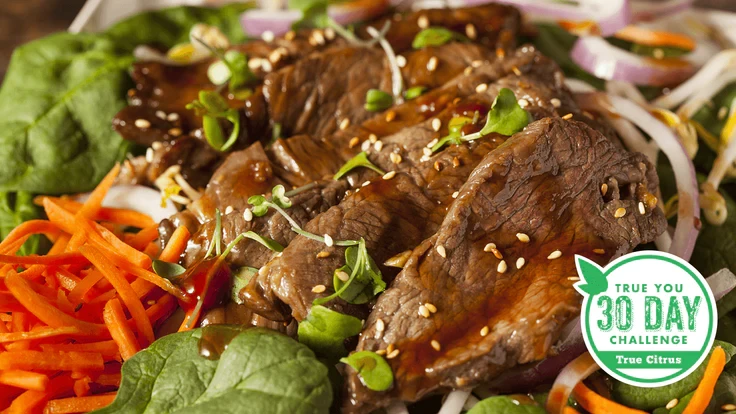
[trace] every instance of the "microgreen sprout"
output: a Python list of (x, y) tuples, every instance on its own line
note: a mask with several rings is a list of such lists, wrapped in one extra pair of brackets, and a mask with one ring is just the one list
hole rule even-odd
[(333, 180), (338, 180), (351, 171), (356, 168), (363, 167), (368, 168), (376, 172), (381, 175), (385, 175), (386, 173), (378, 167), (368, 160), (366, 152), (361, 152), (345, 163), (335, 175), (334, 174)]
[[(199, 92), (199, 99), (187, 104), (186, 109), (194, 110), (197, 115), (202, 117), (203, 128), (205, 136), (210, 146), (219, 151), (224, 152), (234, 145), (237, 140), (240, 130), (240, 116), (237, 110), (229, 107), (224, 98), (216, 91), (203, 90)], [(221, 119), (226, 120), (232, 124), (232, 130), (229, 137), (225, 139), (220, 122)]]

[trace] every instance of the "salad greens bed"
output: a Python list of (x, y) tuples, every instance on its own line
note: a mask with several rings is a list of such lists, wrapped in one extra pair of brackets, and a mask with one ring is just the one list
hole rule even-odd
[[(168, 48), (188, 40), (189, 30), (196, 22), (217, 26), (234, 43), (245, 41), (238, 17), (250, 5), (236, 4), (218, 8), (177, 7), (133, 16), (98, 34), (59, 33), (24, 45), (14, 52), (0, 95), (0, 154), (6, 161), (0, 165), (0, 238), (16, 226), (41, 214), (33, 204), (33, 194), (61, 194), (88, 191), (127, 153), (135, 150), (111, 129), (111, 118), (126, 105), (126, 91), (133, 85), (127, 73), (134, 60), (132, 53), (136, 45), (151, 44)], [(225, 326), (209, 327), (165, 336), (123, 364), (121, 385), (114, 403), (99, 413), (160, 413), (238, 412), (247, 406), (252, 413), (298, 413), (329, 412), (333, 397), (333, 387), (337, 387), (334, 365), (340, 359), (360, 372), (363, 379), (374, 389), (387, 389), (393, 380), (388, 363), (373, 353), (355, 353), (348, 358), (343, 339), (358, 334), (363, 326), (360, 320), (334, 312), (317, 304), (298, 330), (300, 343), (273, 331)], [(730, 215), (721, 227), (704, 223), (691, 263), (707, 276), (725, 267), (736, 273), (736, 183), (726, 183), (722, 188)], [(631, 407), (661, 413), (680, 413), (703, 375), (706, 363), (680, 382), (656, 389), (644, 389), (613, 382), (612, 391), (614, 399)], [(602, 90), (605, 83), (582, 70), (568, 57), (576, 37), (554, 25), (539, 25), (540, 36), (532, 40), (541, 51), (557, 61), (569, 76), (581, 79)], [(352, 275), (342, 294), (369, 298), (386, 287), (377, 283), (381, 275), (359, 241), (351, 241), (346, 267), (338, 270)], [(469, 413), (528, 414), (544, 413), (544, 394), (530, 397), (495, 396), (477, 403)], [(719, 301), (719, 342), (731, 360), (736, 349), (736, 294), (735, 290)], [(715, 97), (713, 107), (705, 106), (693, 117), (712, 135), (718, 137), (726, 122), (717, 116), (718, 108), (730, 107), (736, 95), (736, 83)], [(730, 361), (718, 382), (711, 406), (715, 410), (736, 396), (736, 362)], [(517, 105), (515, 97), (499, 97), (498, 116), (514, 118), (520, 129), (528, 122), (528, 115)], [(664, 157), (660, 157), (659, 171), (665, 200), (676, 193), (672, 170)], [(227, 337), (229, 342), (220, 355), (201, 356), (203, 343), (212, 334)], [(706, 145), (702, 145), (694, 161), (699, 172), (705, 176), (711, 168), (716, 153)], [(252, 201), (266, 211), (270, 207), (282, 211), (289, 206), (262, 199)], [(21, 249), (24, 254), (36, 253), (41, 243), (35, 236)], [(428, 44), (445, 39), (448, 33), (432, 33), (419, 40)], [(448, 136), (435, 150), (460, 137)], [(673, 409), (663, 408), (674, 399), (680, 400)], [(366, 165), (357, 157), (352, 165)], [(644, 55), (652, 51), (633, 47)]]

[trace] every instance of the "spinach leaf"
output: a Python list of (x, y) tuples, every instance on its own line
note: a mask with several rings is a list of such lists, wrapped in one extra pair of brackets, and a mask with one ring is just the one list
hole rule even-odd
[(170, 8), (142, 13), (118, 22), (105, 32), (123, 51), (130, 52), (137, 46), (144, 44), (151, 44), (169, 48), (177, 44), (189, 41), (189, 32), (192, 26), (198, 23), (202, 23), (218, 27), (229, 39), (231, 43), (240, 43), (247, 40), (240, 23), (240, 15), (246, 10), (254, 6), (250, 3), (234, 3), (218, 8), (183, 6)]
[(532, 403), (534, 402), (525, 404), (510, 396), (494, 396), (483, 400), (476, 404), (467, 414), (545, 414), (546, 410), (541, 406)]
[[(168, 335), (158, 340), (126, 362), (122, 369), (122, 381), (115, 402), (96, 413), (240, 413), (246, 406), (249, 412), (266, 413), (327, 413), (333, 399), (327, 368), (315, 358), (312, 351), (286, 336), (270, 330), (251, 328), (236, 334), (218, 360), (210, 360), (200, 356), (198, 350), (202, 329)], [(217, 329), (232, 330), (240, 327), (217, 326)]]
[(111, 119), (126, 104), (125, 94), (131, 83), (126, 71), (134, 59), (129, 56), (120, 56), (113, 42), (101, 35), (60, 33), (20, 46), (13, 54), (5, 81), (0, 92), (0, 112), (4, 114), (0, 122), (0, 155), (5, 161), (0, 166), (0, 189), (7, 191), (23, 191), (52, 194), (86, 191), (93, 187), (106, 174), (113, 163), (123, 158), (128, 146), (111, 128)]
[[(612, 389), (612, 396), (614, 400), (629, 407), (650, 411), (660, 407), (666, 406), (668, 402), (676, 398), (681, 399), (696, 389), (702, 377), (712, 350), (711, 349), (707, 357), (699, 367), (688, 376), (677, 382), (666, 386), (654, 388), (642, 388), (614, 381)], [(728, 343), (716, 340), (713, 347), (720, 346), (724, 349), (728, 363), (736, 352), (736, 347)]]
[[(0, 240), (4, 239), (14, 228), (25, 221), (35, 219), (40, 217), (39, 211), (33, 203), (33, 199), (32, 195), (26, 192), (10, 193), (0, 193)], [(24, 244), (17, 254), (24, 255), (35, 254), (39, 248), (41, 240), (40, 235), (33, 235)]]
[(359, 334), (362, 329), (362, 323), (359, 319), (352, 316), (339, 313), (320, 305), (312, 306), (312, 307), (306, 319), (299, 323), (298, 330), (298, 340), (320, 355), (333, 358), (340, 358), (348, 353), (344, 346), (344, 340), (348, 338)]

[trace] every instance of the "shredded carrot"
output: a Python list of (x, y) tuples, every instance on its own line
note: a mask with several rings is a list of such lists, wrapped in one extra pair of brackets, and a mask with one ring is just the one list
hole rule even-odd
[(102, 357), (99, 353), (85, 352), (49, 352), (30, 350), (24, 350), (20, 351), (9, 351), (0, 354), (0, 370), (12, 369), (29, 370), (53, 370), (60, 371), (83, 370), (88, 370), (92, 371), (104, 369), (104, 362)]
[(127, 360), (140, 350), (140, 346), (136, 340), (135, 336), (128, 326), (123, 309), (118, 299), (111, 299), (105, 306), (103, 313), (103, 317), (106, 325), (113, 339), (117, 343), (122, 359)]
[(128, 244), (136, 249), (141, 250), (145, 249), (148, 244), (153, 241), (157, 239), (159, 235), (158, 228), (158, 224), (154, 224), (152, 225), (140, 230), (138, 233), (133, 236)]
[(579, 413), (575, 408), (568, 406), (566, 406), (563, 410), (563, 414), (579, 414)]
[(100, 353), (105, 361), (118, 359), (119, 355), (119, 351), (117, 343), (113, 340), (108, 341), (94, 342), (88, 343), (54, 344), (43, 344), (39, 346), (43, 351), (62, 352), (91, 352)]
[(656, 31), (637, 26), (628, 26), (615, 33), (614, 37), (637, 44), (655, 47), (673, 47), (689, 51), (694, 50), (697, 44), (693, 39), (685, 35), (677, 33), (662, 31)]
[[(96, 221), (103, 221), (141, 229), (156, 224), (151, 218), (144, 214), (132, 210), (115, 208), (101, 207), (95, 216), (90, 218)], [(43, 207), (43, 199), (49, 199), (71, 213), (75, 214), (79, 212), (83, 204), (64, 197), (57, 197), (39, 196), (34, 199), (34, 203)]]
[(119, 387), (121, 380), (121, 374), (100, 374), (93, 382), (100, 385), (108, 386), (112, 386)]
[(159, 257), (159, 260), (172, 263), (180, 261), (178, 260), (184, 252), (191, 237), (189, 230), (184, 226), (179, 226), (173, 233), (166, 246)]
[(56, 255), (34, 256), (20, 256), (0, 255), (0, 263), (5, 263), (25, 265), (40, 265), (53, 266), (76, 265), (83, 265), (87, 263), (86, 259), (78, 252), (70, 252)]
[(0, 343), (7, 343), (21, 341), (49, 338), (63, 336), (85, 336), (85, 334), (76, 327), (72, 326), (64, 326), (66, 327), (54, 328), (47, 327), (27, 332), (0, 332)]
[[(87, 396), (90, 390), (90, 385), (91, 379), (88, 375), (84, 375), (82, 378), (76, 379), (73, 386), (74, 394), (78, 397)], [(73, 371), (72, 376), (74, 379), (75, 374)]]
[(30, 220), (21, 224), (12, 230), (0, 244), (0, 249), (5, 249), (8, 245), (25, 236), (36, 234), (59, 234), (59, 227), (54, 223), (44, 220)]
[(90, 246), (84, 246), (79, 249), (90, 261), (94, 266), (98, 268), (114, 287), (120, 297), (133, 318), (136, 322), (137, 329), (147, 343), (145, 345), (152, 343), (155, 339), (153, 333), (152, 327), (149, 320), (146, 316), (143, 305), (126, 279), (122, 271), (115, 267), (110, 260), (97, 249)]
[(30, 371), (16, 370), (7, 370), (5, 371), (0, 371), (0, 384), (16, 387), (28, 390), (44, 391), (48, 385), (49, 379), (47, 375)]
[(61, 394), (70, 389), (73, 385), (73, 381), (68, 374), (62, 374), (50, 379), (49, 383), (45, 391), (28, 390), (18, 396), (13, 401), (6, 411), (8, 413), (12, 413), (25, 414), (35, 412), (37, 408), (43, 407), (43, 404), (49, 399)]
[(646, 414), (646, 412), (630, 408), (603, 397), (590, 390), (582, 381), (575, 386), (573, 390), (573, 394), (577, 402), (586, 410), (593, 413), (609, 413), (632, 414)]
[(722, 347), (716, 346), (713, 350), (705, 370), (704, 375), (685, 409), (683, 410), (683, 414), (699, 414), (705, 412), (713, 396), (715, 386), (726, 364), (726, 358), (725, 353)]
[(44, 414), (58, 414), (81, 413), (93, 411), (107, 406), (111, 404), (115, 398), (115, 394), (105, 394), (107, 395), (102, 395), (79, 397), (75, 397), (53, 400), (48, 402), (44, 411)]
[(68, 296), (69, 300), (73, 303), (81, 303), (89, 291), (91, 291), (96, 283), (103, 279), (104, 276), (102, 274), (99, 270), (95, 269), (78, 282), (74, 288)]
[(121, 169), (120, 164), (116, 164), (108, 173), (92, 192), (81, 208), (78, 214), (87, 218), (93, 218), (102, 206), (102, 203), (107, 193), (114, 183)]

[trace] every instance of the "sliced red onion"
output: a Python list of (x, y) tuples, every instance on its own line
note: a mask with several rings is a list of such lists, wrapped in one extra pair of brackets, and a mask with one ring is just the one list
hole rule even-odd
[(716, 301), (720, 300), (724, 296), (732, 291), (736, 286), (736, 276), (728, 268), (724, 268), (705, 279), (712, 291)]
[(470, 395), (471, 392), (468, 390), (454, 390), (448, 394), (438, 414), (460, 414), (462, 411), (466, 401)]
[(575, 386), (600, 368), (599, 367), (588, 352), (585, 352), (567, 365), (562, 370), (555, 381), (548, 396), (546, 408), (549, 413), (554, 414), (563, 414), (564, 410), (567, 405), (568, 399)]
[[(288, 10), (268, 8), (247, 10), (241, 17), (241, 24), (245, 33), (251, 36), (260, 36), (267, 32), (277, 35), (281, 35), (291, 30), (292, 25), (302, 18), (302, 12), (298, 10)], [(349, 2), (337, 3), (328, 7), (328, 16), (339, 24), (344, 25), (358, 21), (369, 20), (382, 14), (387, 8), (389, 2), (385, 0), (357, 0)]]
[(677, 224), (669, 252), (687, 260), (691, 257), (700, 227), (700, 213), (698, 184), (693, 163), (688, 156), (685, 148), (669, 127), (655, 118), (645, 109), (630, 100), (621, 97), (607, 96), (606, 99), (617, 113), (632, 122), (655, 141), (668, 158), (672, 166), (676, 179), (679, 199)]
[(663, 17), (681, 12), (687, 10), (692, 7), (694, 0), (669, 0), (667, 1), (633, 1), (631, 7), (634, 21), (649, 21), (659, 19)]
[(658, 98), (653, 103), (653, 105), (669, 109), (673, 109), (685, 101), (689, 97), (706, 88), (728, 68), (736, 63), (736, 49), (731, 49), (720, 52), (710, 60), (694, 75), (669, 93)]
[[(117, 185), (110, 188), (103, 202), (103, 206), (108, 207), (134, 210), (147, 215), (157, 222), (170, 217), (179, 212), (172, 202), (167, 200), (165, 207), (161, 207), (161, 196), (160, 192), (145, 186), (137, 185)], [(89, 197), (89, 193), (79, 195), (75, 198), (80, 201), (84, 201)]]
[(571, 53), (571, 58), (585, 70), (599, 78), (609, 80), (619, 80), (641, 85), (666, 86), (680, 83), (689, 78), (694, 71), (693, 65), (686, 61), (660, 60), (646, 57), (642, 57), (611, 45), (605, 39), (595, 36), (583, 36), (578, 39)]

